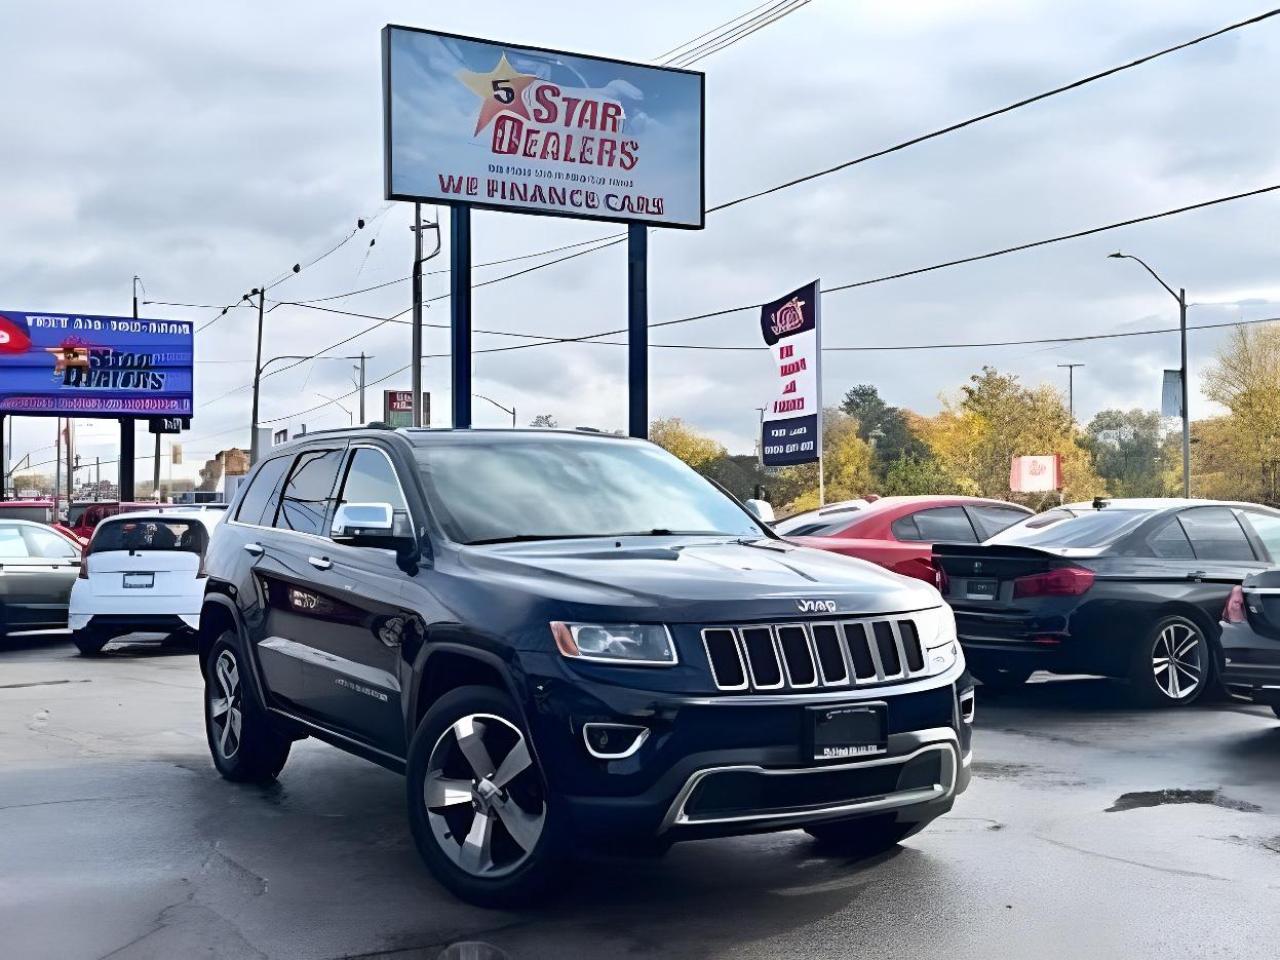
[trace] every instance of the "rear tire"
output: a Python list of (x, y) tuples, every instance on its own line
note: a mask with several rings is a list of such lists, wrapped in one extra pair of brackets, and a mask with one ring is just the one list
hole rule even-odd
[(292, 741), (276, 732), (265, 712), (258, 705), (249, 669), (234, 641), (234, 634), (227, 630), (214, 642), (206, 662), (204, 693), (206, 734), (214, 765), (223, 778), (236, 782), (268, 783), (276, 778), (288, 758)]
[(80, 655), (86, 657), (92, 657), (100, 655), (109, 638), (89, 629), (73, 630), (72, 641), (78, 649)]
[(1213, 646), (1204, 627), (1193, 618), (1178, 614), (1159, 617), (1133, 652), (1129, 674), (1136, 698), (1147, 706), (1177, 707), (1187, 706), (1199, 700), (1215, 682)]
[(490, 687), (470, 686), (449, 691), (430, 708), (415, 733), (409, 751), (406, 782), (408, 815), (415, 843), (425, 863), (437, 880), (458, 898), (484, 907), (524, 906), (555, 893), (565, 856), (558, 801), (549, 793), (515, 706), (506, 693)]
[(862, 858), (882, 853), (894, 847), (916, 829), (917, 823), (896, 823), (892, 817), (866, 817), (855, 819), (811, 824), (803, 828), (824, 851), (843, 856)]
[(1024, 686), (1034, 671), (1029, 668), (1000, 668), (989, 666), (981, 666), (976, 668), (970, 663), (970, 671), (981, 683), (984, 690), (993, 695), (1010, 692)]

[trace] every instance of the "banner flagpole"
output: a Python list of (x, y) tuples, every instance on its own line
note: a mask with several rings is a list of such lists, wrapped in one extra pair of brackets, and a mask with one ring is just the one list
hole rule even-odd
[(815, 324), (815, 350), (814, 355), (816, 392), (817, 396), (817, 448), (819, 471), (819, 507), (825, 506), (825, 472), (823, 438), (822, 368), (821, 279), (817, 282), (814, 308)]

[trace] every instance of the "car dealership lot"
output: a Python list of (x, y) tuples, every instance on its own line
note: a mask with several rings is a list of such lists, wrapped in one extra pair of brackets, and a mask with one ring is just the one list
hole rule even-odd
[(448, 896), (426, 875), (408, 834), (402, 778), (311, 740), (297, 745), (279, 783), (264, 789), (221, 781), (210, 764), (201, 721), (199, 672), (192, 656), (136, 643), (96, 660), (77, 657), (69, 642), (11, 638), (0, 652), (0, 938), (14, 958), (333, 957), (435, 958), (450, 943), (477, 939), (513, 957), (856, 957), (1253, 956), (1280, 936), (1280, 725), (1266, 708), (1226, 704), (1155, 713), (1130, 709), (1123, 686), (1090, 679), (1050, 680), (996, 701), (979, 697), (973, 787), (948, 815), (892, 854), (859, 864), (823, 857), (802, 832), (679, 845), (660, 860), (592, 859), (560, 900), (538, 910), (502, 913), (469, 907)]

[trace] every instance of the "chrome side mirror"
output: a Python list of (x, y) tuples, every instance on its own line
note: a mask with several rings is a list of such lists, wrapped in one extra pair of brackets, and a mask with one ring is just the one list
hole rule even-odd
[(331, 527), (331, 536), (336, 539), (360, 539), (365, 536), (389, 535), (394, 530), (394, 511), (391, 505), (386, 503), (341, 503), (337, 509)]
[(775, 520), (774, 510), (769, 502), (765, 500), (755, 499), (746, 499), (744, 505), (748, 511), (761, 521), (767, 523), (773, 523)]

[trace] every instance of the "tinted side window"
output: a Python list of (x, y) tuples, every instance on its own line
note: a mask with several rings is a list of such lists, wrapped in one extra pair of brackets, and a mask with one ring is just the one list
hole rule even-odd
[(1025, 519), (1030, 515), (1012, 508), (986, 506), (975, 506), (968, 508), (975, 517), (985, 537), (990, 537), (1012, 525)]
[(338, 503), (388, 503), (393, 508), (397, 533), (402, 535), (410, 532), (408, 508), (401, 491), (394, 468), (388, 458), (380, 450), (364, 447), (355, 449), (350, 459)]
[(1152, 555), (1159, 558), (1174, 559), (1190, 559), (1194, 557), (1191, 544), (1177, 516), (1170, 519), (1147, 539)]
[(915, 515), (907, 515), (894, 521), (891, 526), (891, 532), (898, 541), (919, 541), (923, 538), (916, 524)]
[(1280, 517), (1253, 511), (1247, 511), (1246, 516), (1259, 538), (1263, 543), (1273, 562), (1280, 563)]
[(1202, 507), (1184, 511), (1180, 517), (1197, 559), (1251, 561), (1255, 559), (1251, 545), (1233, 512), (1225, 507)]
[(280, 496), (280, 506), (274, 525), (278, 528), (320, 535), (324, 533), (324, 522), (342, 458), (342, 450), (307, 451), (299, 455)]
[(963, 508), (959, 507), (943, 507), (918, 511), (913, 516), (919, 534), (919, 538), (927, 542), (977, 542), (978, 538)]
[(254, 476), (236, 513), (236, 519), (244, 523), (270, 526), (274, 518), (276, 500), (274, 496), (279, 486), (281, 478), (292, 461), (291, 457), (277, 457), (264, 462)]

